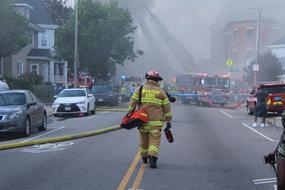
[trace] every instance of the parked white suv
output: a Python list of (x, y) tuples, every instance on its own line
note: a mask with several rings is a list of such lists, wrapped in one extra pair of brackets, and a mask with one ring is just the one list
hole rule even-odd
[(89, 89), (79, 88), (73, 88), (71, 89), (65, 89), (60, 92), (58, 96), (55, 96), (55, 100), (53, 104), (53, 115), (56, 117), (65, 115), (80, 114), (90, 115), (91, 113), (95, 115), (96, 108), (95, 103), (95, 99), (93, 95), (90, 91)]

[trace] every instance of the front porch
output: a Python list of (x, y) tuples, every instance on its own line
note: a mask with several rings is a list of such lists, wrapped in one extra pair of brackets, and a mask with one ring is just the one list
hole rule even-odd
[(65, 61), (58, 61), (53, 59), (52, 57), (49, 49), (32, 49), (28, 55), (27, 60), (27, 68), (29, 68), (29, 73), (33, 73), (37, 75), (41, 75), (43, 78), (44, 82), (48, 82), (54, 84), (58, 84), (67, 85), (67, 62)]

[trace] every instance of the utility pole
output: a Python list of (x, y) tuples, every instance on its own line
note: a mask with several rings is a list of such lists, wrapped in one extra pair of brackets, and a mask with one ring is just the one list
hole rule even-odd
[(75, 0), (75, 39), (74, 56), (74, 87), (78, 87), (78, 0)]
[(260, 41), (260, 30), (261, 26), (262, 10), (259, 8), (250, 8), (257, 11), (258, 11), (257, 27), (256, 38), (256, 67), (255, 65), (253, 70), (254, 74), (254, 85), (256, 85), (257, 81), (257, 73), (259, 69), (259, 57)]

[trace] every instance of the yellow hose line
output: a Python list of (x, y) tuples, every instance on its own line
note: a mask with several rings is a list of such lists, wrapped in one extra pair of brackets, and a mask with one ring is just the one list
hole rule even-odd
[(41, 144), (52, 143), (63, 141), (73, 140), (76, 139), (88, 137), (98, 135), (120, 129), (122, 129), (118, 126), (114, 126), (112, 127), (106, 128), (94, 131), (88, 132), (78, 133), (80, 134), (69, 135), (57, 137), (48, 138), (44, 139), (36, 140), (25, 142), (19, 142), (7, 144), (4, 144), (0, 145), (0, 151), (3, 150), (19, 148), (24, 147)]

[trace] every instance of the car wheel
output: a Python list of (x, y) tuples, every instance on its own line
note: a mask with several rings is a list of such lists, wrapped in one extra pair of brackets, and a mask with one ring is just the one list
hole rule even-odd
[(87, 110), (87, 111), (85, 115), (88, 116), (91, 114), (90, 108), (88, 103)]
[(47, 117), (45, 113), (44, 112), (43, 117), (42, 125), (38, 127), (38, 130), (43, 131), (47, 130)]
[(94, 102), (94, 108), (91, 112), (92, 114), (96, 114), (96, 106)]
[(30, 119), (28, 118), (26, 118), (24, 129), (23, 135), (26, 137), (28, 137), (31, 133), (31, 128)]

